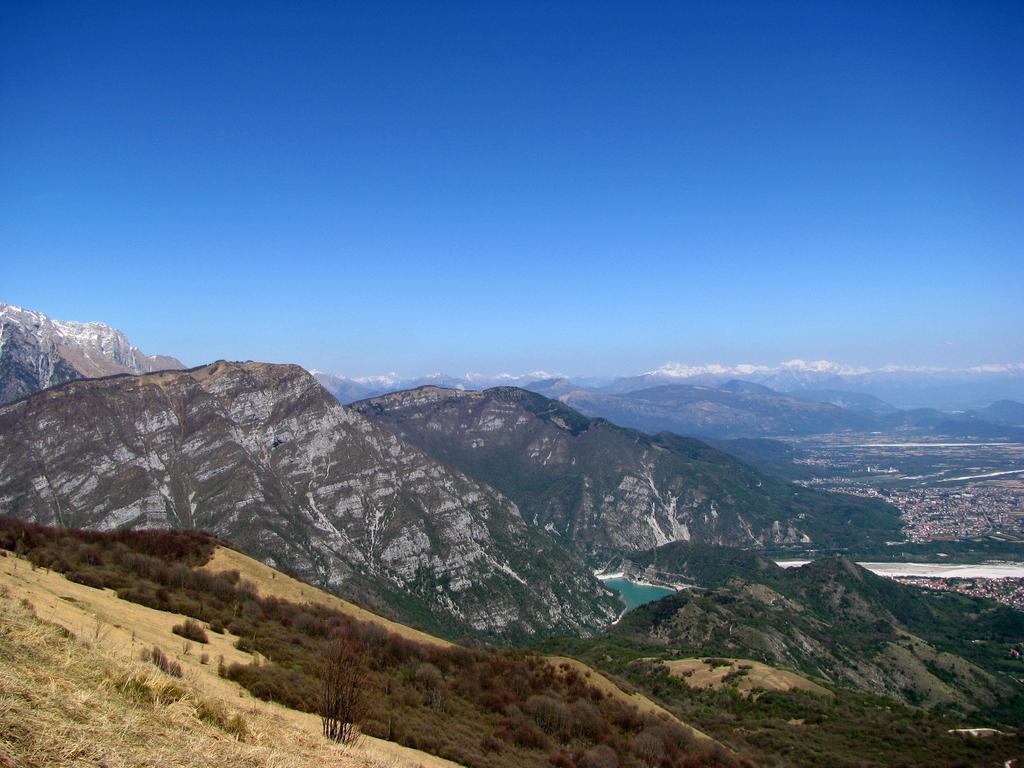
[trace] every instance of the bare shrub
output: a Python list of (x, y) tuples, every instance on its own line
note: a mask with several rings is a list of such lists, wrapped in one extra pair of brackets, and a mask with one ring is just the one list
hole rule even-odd
[(546, 749), (550, 747), (550, 742), (546, 735), (532, 723), (525, 719), (520, 719), (515, 722), (510, 734), (511, 741), (520, 746), (529, 749)]
[(207, 632), (201, 624), (193, 619), (188, 618), (183, 623), (172, 626), (172, 632), (192, 641), (204, 644), (209, 642)]
[(523, 708), (526, 713), (531, 716), (540, 728), (550, 735), (569, 730), (572, 720), (569, 708), (565, 703), (549, 695), (533, 695), (528, 698)]
[(642, 761), (650, 766), (659, 765), (666, 755), (665, 740), (662, 730), (655, 727), (645, 729), (634, 739), (633, 750)]
[(502, 741), (493, 734), (488, 734), (483, 737), (480, 742), (480, 750), (486, 754), (494, 752), (495, 753), (499, 753), (503, 751), (504, 745)]
[(357, 726), (365, 711), (365, 690), (369, 674), (367, 663), (361, 647), (350, 638), (342, 636), (335, 639), (327, 647), (321, 667), (321, 684), (316, 706), (322, 721), (323, 735), (327, 738), (343, 744), (352, 744), (358, 736)]
[(143, 661), (149, 661), (163, 672), (173, 677), (182, 677), (182, 669), (180, 663), (171, 659), (158, 647), (155, 645), (151, 651), (143, 650), (142, 655)]
[(609, 747), (605, 745), (599, 745), (589, 750), (587, 750), (577, 764), (579, 768), (618, 768), (619, 761), (615, 752)]
[(578, 736), (594, 739), (606, 726), (597, 708), (589, 702), (581, 699), (574, 702), (571, 706), (574, 733)]
[(442, 710), (444, 699), (444, 679), (442, 673), (435, 665), (428, 663), (422, 663), (417, 666), (415, 673), (415, 679), (418, 686), (423, 690), (426, 702), (433, 710)]

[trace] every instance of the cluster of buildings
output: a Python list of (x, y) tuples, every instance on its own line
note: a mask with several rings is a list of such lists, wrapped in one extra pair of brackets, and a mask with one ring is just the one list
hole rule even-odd
[(1024, 534), (1024, 489), (996, 486), (979, 486), (943, 487), (934, 486), (890, 490), (887, 499), (901, 510), (907, 537), (913, 541), (926, 541), (940, 539), (956, 539), (984, 535), (1001, 534), (1015, 537)]
[(989, 535), (1024, 536), (1024, 488), (1017, 486), (976, 485), (943, 487), (938, 485), (901, 488), (882, 488), (838, 480), (827, 481), (817, 480), (805, 484), (827, 486), (830, 490), (859, 496), (881, 498), (901, 510), (906, 538), (915, 542), (939, 540), (954, 540)]
[(973, 596), (992, 599), (1020, 610), (1024, 611), (1024, 579), (1006, 578), (999, 579), (989, 578), (978, 578), (960, 579), (898, 576), (893, 578), (899, 582), (929, 589), (951, 591)]

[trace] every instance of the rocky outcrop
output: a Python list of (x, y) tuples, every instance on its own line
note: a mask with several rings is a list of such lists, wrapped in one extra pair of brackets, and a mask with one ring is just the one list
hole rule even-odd
[(43, 523), (104, 530), (125, 527), (195, 528), (211, 531), (270, 564), (396, 616), (454, 634), (471, 633), (502, 640), (552, 630), (586, 632), (615, 618), (618, 603), (558, 541), (526, 524), (511, 499), (435, 461), (355, 411), (340, 405), (300, 367), (222, 362), (192, 370), (75, 381), (0, 408), (0, 512)]
[(143, 373), (168, 369), (180, 369), (184, 366), (175, 358), (164, 356), (148, 356), (132, 345), (122, 332), (101, 323), (82, 323), (54, 320), (41, 313), (0, 303), (0, 403), (10, 402), (52, 386), (76, 379), (98, 377), (122, 373)]

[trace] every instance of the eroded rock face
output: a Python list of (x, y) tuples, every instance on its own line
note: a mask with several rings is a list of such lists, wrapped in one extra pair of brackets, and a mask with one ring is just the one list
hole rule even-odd
[(668, 434), (651, 436), (584, 416), (559, 402), (522, 389), (503, 387), (475, 393), (429, 386), (364, 400), (351, 407), (442, 461), (512, 497), (528, 521), (557, 535), (598, 564), (610, 553), (643, 550), (678, 541), (692, 541), (748, 547), (806, 545), (817, 540), (822, 527), (815, 515), (816, 495), (769, 479), (744, 464), (699, 441)]
[(618, 613), (618, 603), (558, 541), (524, 523), (514, 502), (490, 488), (440, 464), (351, 409), (341, 406), (300, 367), (221, 362), (191, 370), (72, 382), (0, 408), (0, 512), (43, 523), (104, 530), (126, 526), (200, 528), (212, 532), (272, 564), (389, 613), (455, 633), (474, 632), (501, 640), (553, 629), (587, 632), (608, 623)]
[(170, 369), (183, 369), (183, 364), (171, 357), (146, 355), (131, 343), (122, 332), (101, 323), (81, 323), (55, 320), (42, 313), (0, 303), (0, 403), (10, 402), (52, 386), (76, 379), (98, 377), (123, 373), (142, 373)]

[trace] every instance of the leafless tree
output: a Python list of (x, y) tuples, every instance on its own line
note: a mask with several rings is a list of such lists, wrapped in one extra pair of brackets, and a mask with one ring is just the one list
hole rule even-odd
[(422, 689), (427, 703), (432, 709), (439, 711), (443, 708), (444, 698), (444, 677), (437, 667), (429, 663), (422, 663), (417, 666), (415, 673), (415, 680)]
[(344, 744), (352, 744), (358, 736), (357, 726), (364, 710), (365, 696), (369, 673), (365, 656), (360, 646), (350, 638), (338, 637), (331, 642), (325, 654), (321, 671), (321, 685), (318, 700), (318, 711), (322, 719), (323, 733), (326, 738)]

